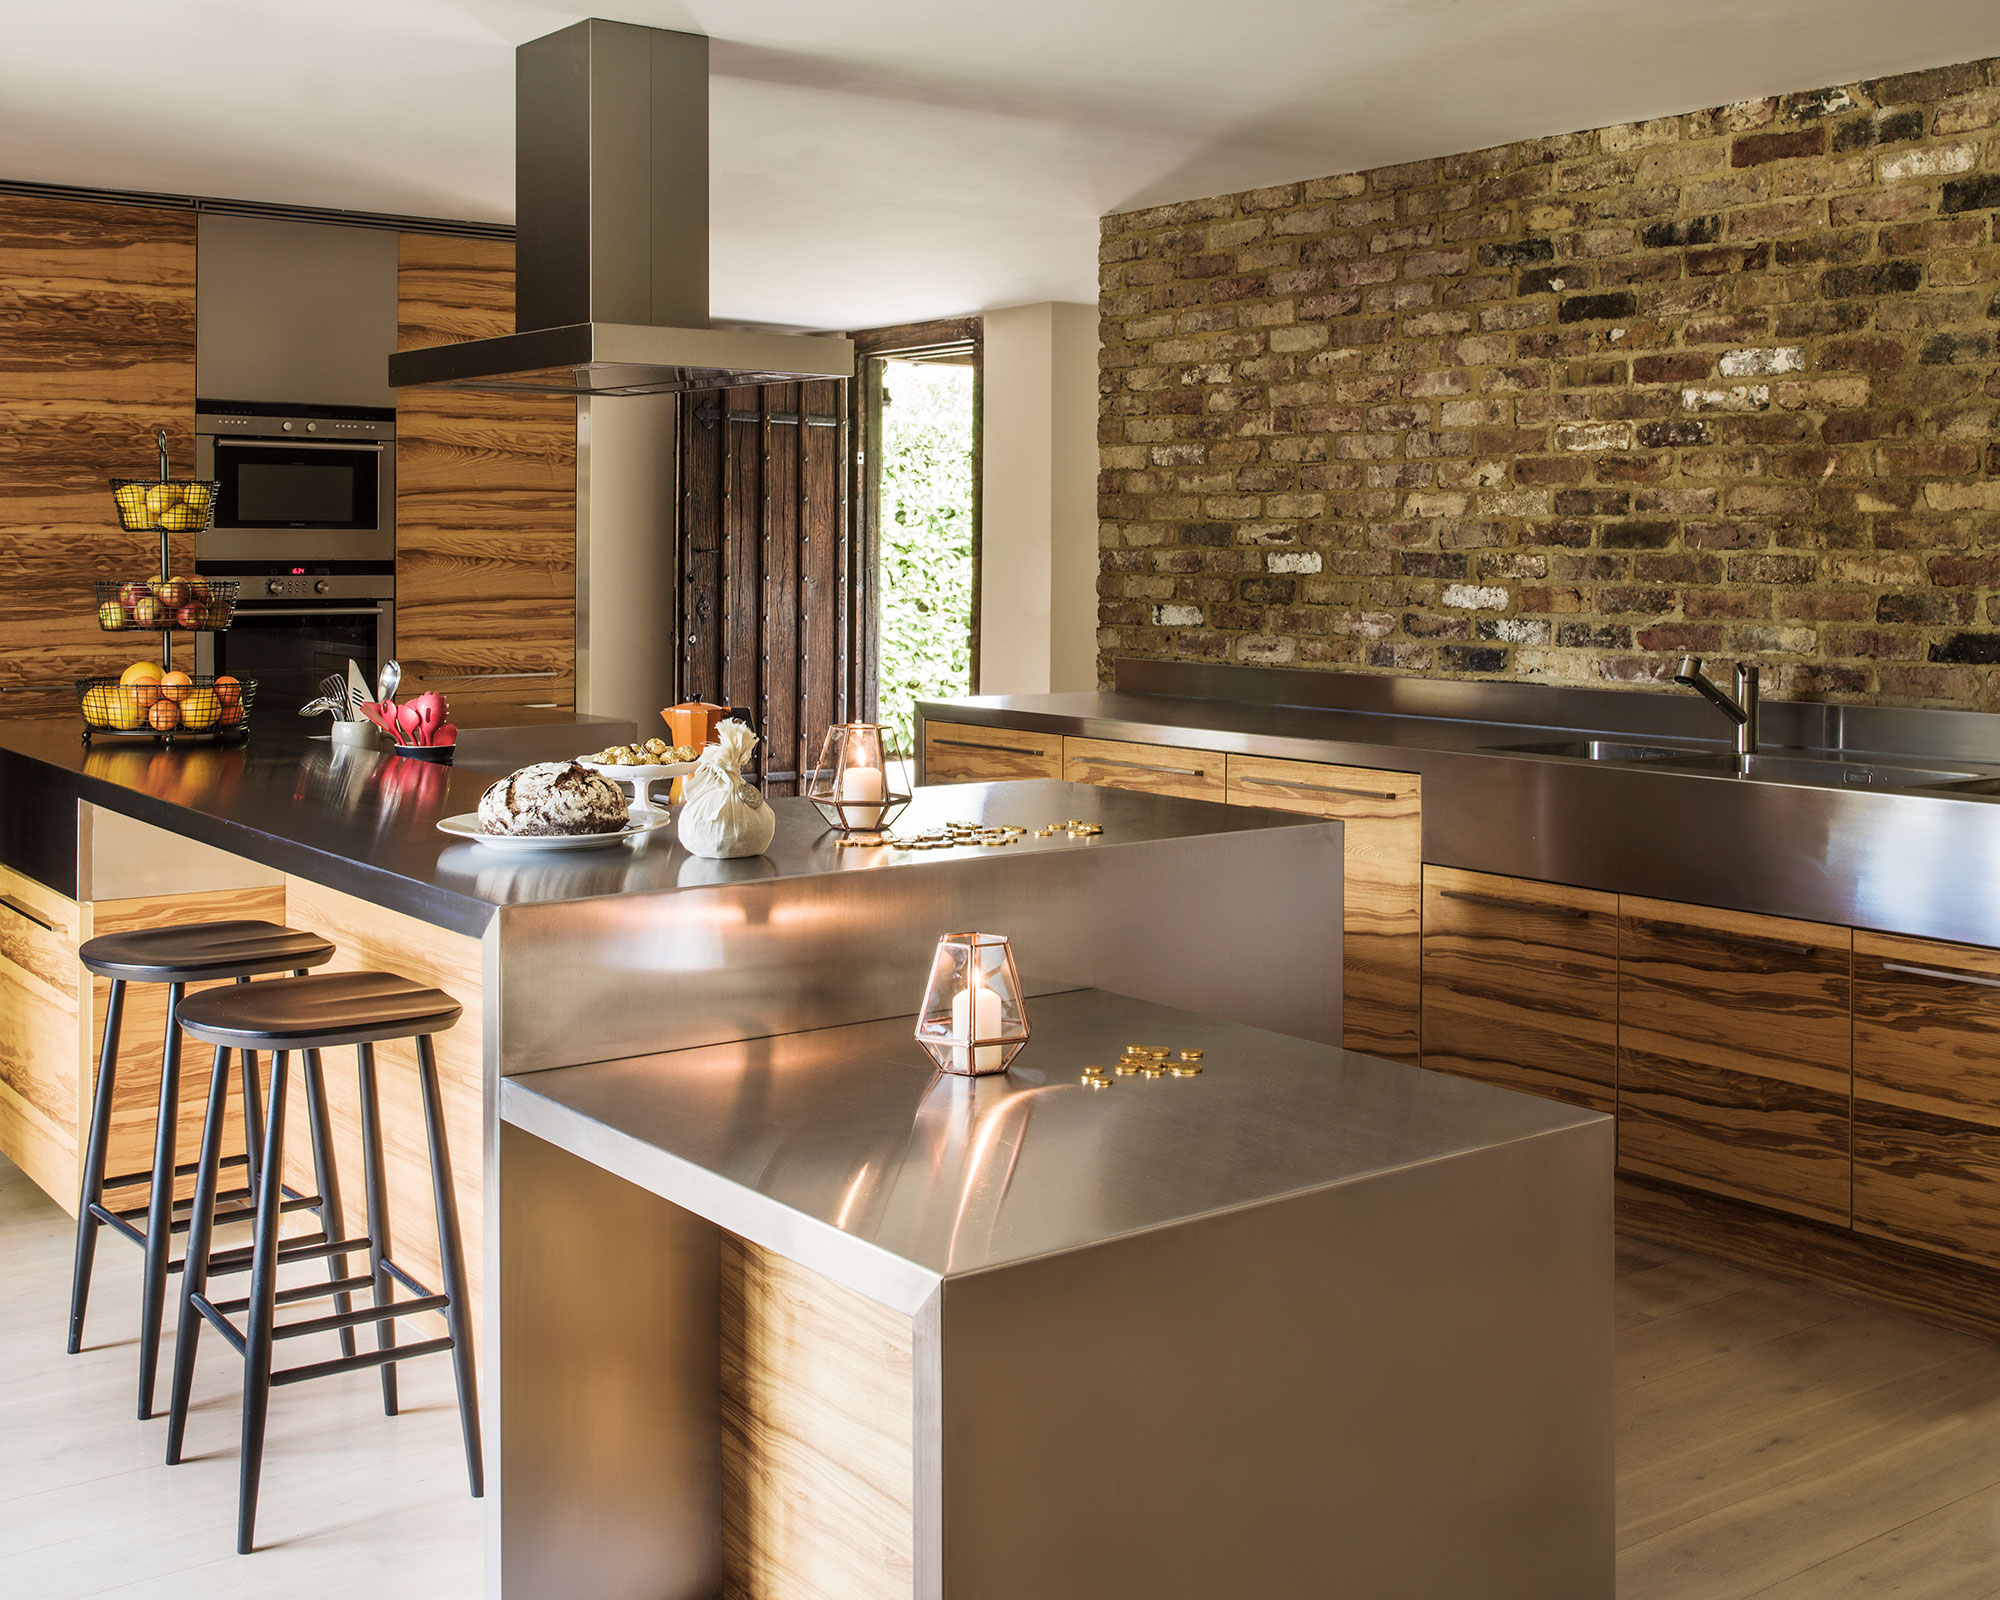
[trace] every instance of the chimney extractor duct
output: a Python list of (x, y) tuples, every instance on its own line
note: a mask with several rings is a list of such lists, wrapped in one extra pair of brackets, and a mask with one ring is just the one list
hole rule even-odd
[(592, 19), (522, 45), (517, 51), (516, 198), (516, 330), (512, 335), (401, 351), (389, 357), (390, 385), (578, 396), (650, 394), (846, 377), (854, 370), (850, 340), (726, 329), (708, 326), (708, 41), (705, 37)]

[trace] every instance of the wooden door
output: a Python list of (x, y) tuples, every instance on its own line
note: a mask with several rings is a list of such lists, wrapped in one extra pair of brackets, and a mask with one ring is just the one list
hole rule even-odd
[(927, 721), (924, 725), (922, 783), (941, 784), (1022, 779), (1059, 779), (1062, 775), (1062, 738), (1025, 730)]
[(1063, 741), (1063, 777), (1069, 781), (1135, 790), (1184, 798), (1220, 802), (1226, 799), (1225, 759), (1222, 753), (1169, 746), (1065, 737)]
[(1230, 755), (1225, 768), (1229, 802), (1340, 819), (1346, 828), (1343, 856), (1343, 1043), (1350, 1049), (1414, 1063), (1420, 1058), (1421, 932), (1421, 780), (1414, 774)]
[[(158, 655), (158, 635), (101, 632), (96, 622), (94, 579), (151, 577), (158, 566), (158, 535), (123, 532), (112, 504), (108, 479), (157, 472), (156, 431), (167, 431), (175, 475), (193, 473), (196, 242), (194, 212), (0, 194), (0, 498), (8, 527), (0, 554), (0, 716), (76, 717), (75, 678), (118, 672), (134, 659)], [(172, 539), (175, 569), (192, 571), (192, 533)]]
[(1422, 1007), (1424, 1065), (1611, 1114), (1617, 1105), (1617, 898), (1609, 893), (1433, 866), (1424, 868)]
[(1845, 1226), (1851, 1216), (1851, 934), (1847, 928), (1627, 897), (1619, 902), (1619, 1162), (1624, 1170), (1704, 1188), (1749, 1202)]
[[(457, 711), (542, 706), (571, 711), (575, 703), (576, 410), (570, 398), (404, 388), (397, 403), (397, 605), (395, 651), (404, 666), (403, 697), (436, 688)], [(412, 348), (513, 333), (513, 244), (489, 239), (403, 234), (398, 245), (399, 348)]]
[(1854, 937), (1854, 1228), (1991, 1265), (2000, 1257), (2000, 951), (1858, 931)]
[(681, 687), (683, 696), (748, 709), (760, 738), (758, 768), (769, 794), (795, 793), (801, 772), (815, 763), (827, 726), (862, 714), (854, 665), (860, 622), (846, 512), (847, 407), (843, 380), (691, 394), (680, 407), (681, 495)]

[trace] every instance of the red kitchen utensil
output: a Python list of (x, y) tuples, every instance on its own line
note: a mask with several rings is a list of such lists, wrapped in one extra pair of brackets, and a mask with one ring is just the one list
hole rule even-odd
[(399, 735), (391, 713), (394, 707), (387, 707), (375, 702), (357, 702), (357, 708), (372, 724), (395, 740), (399, 740)]

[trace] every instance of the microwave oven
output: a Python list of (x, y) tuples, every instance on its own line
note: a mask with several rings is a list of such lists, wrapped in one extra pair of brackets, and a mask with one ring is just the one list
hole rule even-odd
[(260, 562), (279, 567), (293, 563), (358, 562), (386, 568), (395, 557), (395, 412), (387, 408), (310, 408), (201, 401), (196, 418), (196, 476), (217, 484), (212, 525), (196, 536), (196, 557), (201, 562)]

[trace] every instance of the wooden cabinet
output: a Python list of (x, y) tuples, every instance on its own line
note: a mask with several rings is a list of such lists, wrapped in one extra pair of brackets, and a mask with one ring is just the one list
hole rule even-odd
[(1417, 775), (1230, 754), (1225, 767), (1229, 802), (1338, 819), (1344, 823), (1343, 1041), (1347, 1048), (1414, 1063), (1419, 1059), (1422, 968), (1421, 927), (1421, 789)]
[(1854, 937), (1853, 1054), (1853, 1221), (1856, 1229), (1991, 1265), (2000, 1255), (2000, 951), (1857, 931)]
[(1423, 1065), (1609, 1113), (1617, 1107), (1618, 903), (1614, 894), (1440, 867), (1426, 867), (1423, 880), (1422, 983)]
[(78, 1185), (79, 1131), (83, 1124), (78, 1009), (79, 968), (75, 957), (80, 910), (75, 902), (10, 869), (0, 865), (0, 1149), (46, 1191), (74, 1207)]
[(1850, 1014), (1851, 933), (1839, 927), (1626, 897), (1619, 904), (1619, 1162), (1626, 1171), (1692, 1185), (1753, 1203), (1845, 1226), (1850, 1220), (1852, 1061)]
[(938, 784), (1026, 779), (1056, 779), (1062, 776), (1062, 741), (1060, 736), (1012, 729), (927, 721), (924, 728), (924, 784)]
[[(396, 651), (404, 666), (404, 697), (435, 687), (460, 709), (548, 705), (571, 710), (575, 691), (575, 406), (566, 399), (407, 388), (398, 395)], [(406, 234), (399, 241), (399, 348), (412, 348), (513, 332), (513, 246), (507, 241)]]
[(1223, 802), (1226, 797), (1225, 758), (1221, 753), (1173, 746), (1076, 738), (1063, 739), (1062, 776), (1069, 781), (1135, 790), (1190, 799)]

